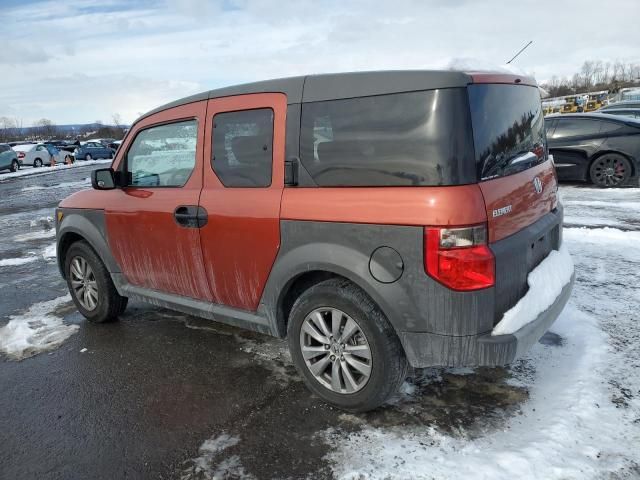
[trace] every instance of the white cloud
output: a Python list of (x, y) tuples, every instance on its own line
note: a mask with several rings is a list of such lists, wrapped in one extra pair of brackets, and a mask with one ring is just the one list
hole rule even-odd
[[(301, 0), (297, 2), (227, 0), (212, 2), (201, 0), (169, 0), (158, 6), (145, 3), (133, 5), (122, 0), (72, 0), (62, 4), (50, 1), (29, 3), (3, 11), (6, 20), (4, 35), (13, 39), (0, 54), (0, 61), (13, 63), (3, 70), (3, 87), (0, 91), (0, 115), (20, 116), (27, 123), (45, 116), (61, 123), (108, 119), (115, 110), (131, 122), (137, 113), (195, 91), (246, 81), (300, 74), (333, 71), (445, 67), (458, 59), (474, 58), (482, 64), (501, 65), (529, 40), (535, 42), (516, 62), (516, 66), (544, 80), (554, 74), (570, 75), (587, 59), (640, 61), (640, 33), (635, 25), (640, 9), (636, 0), (614, 0), (604, 9), (598, 2), (565, 2), (535, 1), (507, 2), (488, 0), (484, 2), (395, 0), (391, 2), (357, 0), (350, 2)], [(615, 17), (615, 28), (589, 27), (606, 15)], [(572, 28), (560, 27), (570, 21)]]

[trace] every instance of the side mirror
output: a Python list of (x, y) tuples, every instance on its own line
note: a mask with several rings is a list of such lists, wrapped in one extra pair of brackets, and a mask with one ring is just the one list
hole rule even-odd
[(114, 177), (114, 171), (110, 168), (106, 168), (104, 169), (99, 169), (92, 171), (91, 175), (91, 179), (92, 187), (97, 190), (108, 190), (115, 189), (116, 185)]

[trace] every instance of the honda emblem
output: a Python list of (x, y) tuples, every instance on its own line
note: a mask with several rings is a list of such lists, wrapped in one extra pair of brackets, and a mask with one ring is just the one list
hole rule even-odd
[(533, 181), (533, 185), (536, 193), (538, 194), (542, 193), (543, 187), (542, 183), (539, 177), (535, 177)]

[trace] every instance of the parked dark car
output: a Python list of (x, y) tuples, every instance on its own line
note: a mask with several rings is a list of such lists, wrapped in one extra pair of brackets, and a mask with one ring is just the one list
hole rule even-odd
[(613, 109), (628, 108), (640, 108), (640, 101), (636, 100), (625, 100), (627, 101), (622, 101), (611, 103), (608, 105), (604, 106), (597, 111), (602, 112)]
[(640, 119), (640, 108), (623, 108), (615, 109), (611, 108), (601, 112), (604, 114), (623, 116), (631, 118)]
[[(128, 299), (136, 299), (288, 339), (293, 362), (311, 390), (329, 402), (350, 411), (372, 410), (394, 394), (404, 380), (407, 367), (507, 365), (532, 347), (553, 323), (570, 296), (574, 273), (558, 263), (554, 251), (571, 263), (561, 243), (563, 208), (559, 201), (554, 166), (548, 157), (539, 91), (534, 79), (505, 74), (440, 71), (398, 71), (314, 75), (222, 88), (157, 108), (134, 123), (111, 167), (92, 171), (92, 189), (78, 192), (63, 201), (56, 213), (58, 263), (78, 310), (95, 324), (114, 320), (125, 311)], [(564, 279), (553, 300), (538, 312), (517, 312), (518, 323), (505, 330), (503, 316), (523, 298), (537, 298), (526, 279), (543, 261)]]
[(86, 160), (99, 159), (103, 158), (105, 159), (109, 159), (114, 157), (115, 151), (112, 149), (101, 144), (101, 143), (92, 141), (84, 144), (77, 148), (75, 152), (75, 158), (78, 160)]
[(0, 143), (0, 171), (7, 169), (13, 172), (17, 171), (20, 168), (21, 164), (18, 159), (17, 154), (11, 147), (9, 144)]
[(597, 113), (587, 113), (583, 114), (567, 114), (560, 116), (547, 116), (545, 120), (549, 149), (554, 159), (559, 180), (572, 181), (589, 181), (600, 187), (614, 187), (638, 184), (638, 170), (640, 159), (640, 121), (621, 116)]
[(45, 144), (49, 144), (54, 146), (59, 150), (67, 152), (73, 152), (77, 147), (77, 145), (65, 140), (50, 140), (52, 141), (45, 142)]

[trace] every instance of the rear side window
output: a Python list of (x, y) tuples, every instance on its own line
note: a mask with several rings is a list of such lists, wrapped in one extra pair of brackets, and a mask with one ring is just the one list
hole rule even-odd
[(213, 118), (213, 132), (212, 165), (216, 174), (225, 187), (267, 187), (271, 185), (272, 171), (273, 129), (273, 110), (266, 108), (215, 114)]
[(476, 84), (468, 86), (469, 100), (471, 112), (476, 159), (479, 177), (483, 180), (517, 173), (540, 163), (546, 160), (546, 139), (540, 95), (536, 87), (520, 85), (485, 84)]
[(473, 148), (465, 89), (454, 88), (308, 103), (303, 104), (300, 138), (300, 161), (318, 186), (402, 186), (449, 185), (475, 182)]
[(196, 150), (198, 125), (195, 120), (174, 123), (156, 126), (148, 128), (139, 132), (128, 151), (126, 160), (128, 171), (131, 175), (130, 186), (156, 187), (180, 187), (184, 186), (194, 170), (196, 162)]

